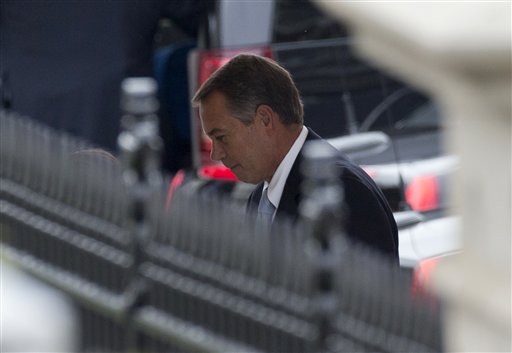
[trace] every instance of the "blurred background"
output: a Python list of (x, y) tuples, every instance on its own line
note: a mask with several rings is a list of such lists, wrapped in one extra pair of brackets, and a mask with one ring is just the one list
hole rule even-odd
[[(446, 101), (473, 94), (472, 82), (503, 75), (490, 59), (481, 74), (463, 80), (467, 91), (422, 84), (428, 66), (447, 45), (436, 32), (429, 38), (421, 30), (449, 21), (455, 13), (474, 14), (476, 7), (459, 3), (458, 8), (440, 7), (427, 19), (419, 7), (393, 8), (382, 14), (382, 22), (372, 16), (382, 3), (372, 10), (362, 5), (326, 4), (307, 1), (142, 0), (106, 1), (3, 0), (0, 5), (0, 91), (2, 118), (1, 216), (2, 248), (2, 351), (304, 351), (434, 351), (465, 350), (449, 339), (440, 321), (453, 299), (432, 291), (432, 276), (441, 261), (462, 258), (461, 216), (466, 210), (456, 205), (453, 181), (461, 173), (462, 121), (448, 116), (456, 110)], [(363, 167), (382, 189), (394, 213), (399, 229), (400, 269), (394, 271), (364, 250), (352, 250), (368, 261), (362, 263), (346, 255), (341, 261), (352, 271), (332, 269), (334, 279), (347, 286), (328, 294), (335, 297), (334, 315), (327, 315), (318, 303), (333, 303), (314, 290), (315, 274), (321, 254), (302, 263), (303, 248), (314, 226), (297, 228), (285, 223), (279, 231), (283, 244), (265, 237), (255, 242), (233, 218), (245, 218), (232, 209), (243, 209), (253, 186), (239, 182), (230, 170), (209, 160), (211, 143), (201, 130), (197, 110), (191, 108), (190, 99), (202, 82), (232, 57), (244, 51), (270, 57), (289, 70), (300, 90), (305, 109), (305, 124)], [(428, 50), (416, 67), (400, 70), (387, 62), (400, 62), (413, 37)], [(384, 20), (407, 13), (418, 26), (398, 29)], [(154, 78), (133, 93), (121, 82), (134, 77)], [(504, 167), (504, 190), (510, 195), (510, 133)], [(372, 58), (369, 37), (391, 48), (387, 54)], [(503, 204), (508, 225), (496, 232), (510, 236), (510, 196)], [(489, 46), (486, 53), (510, 59), (510, 43), (506, 49)], [(478, 32), (468, 37), (476, 49), (461, 44), (459, 52), (479, 52)], [(273, 249), (285, 245), (287, 261), (279, 262)], [(496, 331), (510, 329), (510, 317), (505, 314)], [(504, 117), (510, 132), (510, 106), (499, 112)], [(509, 11), (506, 36), (510, 40), (510, 4), (500, 3)], [(510, 267), (510, 250), (498, 268)], [(471, 72), (470, 59), (458, 69)], [(501, 300), (510, 303), (510, 287)], [(488, 35), (501, 38), (500, 27)], [(503, 345), (485, 347), (510, 347), (510, 335)], [(355, 20), (345, 19), (366, 19), (368, 29)], [(463, 31), (453, 27), (454, 38)], [(510, 66), (504, 75), (510, 82)], [(491, 16), (482, 25), (494, 23)], [(278, 274), (272, 277), (270, 263)], [(507, 306), (494, 309), (507, 312)], [(28, 309), (27, 302), (39, 309)]]

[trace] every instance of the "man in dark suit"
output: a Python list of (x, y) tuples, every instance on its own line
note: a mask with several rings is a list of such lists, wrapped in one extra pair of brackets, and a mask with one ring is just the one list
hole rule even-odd
[[(298, 208), (302, 198), (300, 165), (302, 161), (301, 151), (306, 141), (322, 139), (303, 125), (303, 108), (299, 93), (289, 73), (272, 60), (255, 55), (241, 54), (232, 59), (209, 78), (201, 87), (193, 98), (193, 103), (198, 105), (202, 125), (205, 132), (212, 140), (211, 159), (223, 162), (243, 182), (258, 184), (248, 203), (248, 211), (268, 215), (271, 220), (275, 217), (298, 217)], [(349, 238), (356, 242), (366, 244), (398, 261), (398, 238), (396, 224), (388, 204), (382, 192), (364, 171), (340, 154), (335, 164), (340, 168), (341, 180), (344, 191), (344, 228)]]

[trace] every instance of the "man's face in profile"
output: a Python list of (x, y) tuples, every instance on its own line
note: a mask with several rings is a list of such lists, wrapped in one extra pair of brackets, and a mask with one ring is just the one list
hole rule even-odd
[(211, 138), (212, 142), (211, 159), (215, 161), (220, 161), (234, 173), (238, 179), (244, 182), (255, 184), (270, 178), (273, 172), (270, 163), (269, 153), (271, 153), (266, 142), (268, 138), (263, 128), (257, 119), (247, 125), (234, 117), (229, 110), (227, 106), (225, 95), (217, 91), (212, 91), (201, 103), (199, 109), (202, 126), (205, 133)]

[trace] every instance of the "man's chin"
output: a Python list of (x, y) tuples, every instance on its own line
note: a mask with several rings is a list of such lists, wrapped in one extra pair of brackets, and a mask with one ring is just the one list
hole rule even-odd
[(249, 178), (242, 178), (237, 176), (238, 180), (244, 183), (251, 184), (255, 185), (260, 183), (261, 181), (262, 180), (257, 180)]
[(244, 175), (236, 171), (233, 171), (232, 169), (233, 174), (236, 176), (239, 181), (250, 184), (256, 184), (259, 182), (257, 181), (256, 181), (252, 178), (250, 176)]
[(239, 181), (245, 183), (247, 183), (252, 184), (249, 179), (246, 178), (236, 173), (234, 173)]
[(231, 172), (235, 175), (240, 182), (243, 182), (249, 184), (254, 184), (254, 185), (258, 184), (264, 180), (260, 177), (246, 173), (246, 169), (241, 168), (239, 165), (234, 166), (236, 167), (230, 168)]

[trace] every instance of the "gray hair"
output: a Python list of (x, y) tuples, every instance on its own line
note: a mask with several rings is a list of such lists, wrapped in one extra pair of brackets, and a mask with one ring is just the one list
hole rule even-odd
[(236, 56), (210, 76), (198, 90), (192, 100), (193, 105), (197, 106), (213, 92), (218, 91), (225, 95), (230, 112), (238, 119), (247, 124), (251, 123), (258, 106), (264, 104), (270, 106), (279, 116), (281, 121), (284, 125), (303, 124), (303, 105), (301, 101), (299, 92), (289, 72), (272, 60), (254, 54), (241, 54)]

